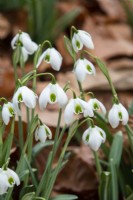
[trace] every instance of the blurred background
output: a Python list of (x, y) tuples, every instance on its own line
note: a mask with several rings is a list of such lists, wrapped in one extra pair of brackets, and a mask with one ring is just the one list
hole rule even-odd
[[(94, 42), (95, 48), (91, 53), (100, 57), (107, 65), (111, 75), (112, 79), (120, 97), (121, 102), (128, 108), (132, 104), (133, 92), (132, 94), (133, 86), (133, 0), (10, 0), (0, 0), (0, 97), (4, 96), (10, 99), (12, 96), (14, 89), (14, 75), (12, 63), (12, 51), (10, 43), (14, 35), (20, 30), (28, 32), (33, 40), (38, 44), (42, 43), (46, 39), (50, 40), (53, 44), (63, 56), (63, 64), (60, 72), (57, 73), (51, 69), (49, 65), (42, 63), (37, 72), (42, 72), (49, 71), (54, 73), (60, 85), (64, 86), (69, 79), (72, 87), (78, 92), (78, 87), (76, 83), (75, 78), (72, 72), (73, 62), (67, 52), (63, 43), (63, 36), (66, 35), (69, 37), (71, 24), (73, 25), (78, 29), (84, 30), (90, 33)], [(94, 168), (94, 164), (93, 157), (89, 149), (82, 145), (79, 146), (72, 144), (69, 149), (76, 155), (72, 158), (71, 163), (58, 178), (55, 188), (55, 192), (69, 192), (78, 194), (82, 200), (95, 199), (97, 198), (97, 180)], [(83, 85), (85, 90), (94, 92), (96, 97), (104, 103), (109, 110), (111, 106), (111, 96), (107, 81), (96, 66), (97, 74), (95, 77), (88, 77)], [(43, 114), (38, 110), (43, 121), (52, 127), (55, 127), (57, 119), (58, 110), (56, 107), (50, 108), (46, 110), (47, 118), (44, 119)], [(45, 78), (38, 79), (37, 86), (37, 93), (39, 94), (50, 79)], [(26, 65), (26, 72), (30, 71), (33, 67), (32, 60), (29, 59), (28, 63)], [(39, 162), (45, 162), (42, 158), (38, 158)], [(21, 78), (21, 71), (18, 67), (18, 73)], [(129, 113), (133, 113), (132, 108)]]

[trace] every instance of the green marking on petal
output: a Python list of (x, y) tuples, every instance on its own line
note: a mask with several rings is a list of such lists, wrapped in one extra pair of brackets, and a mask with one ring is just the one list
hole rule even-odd
[(76, 104), (75, 109), (75, 113), (78, 114), (82, 113), (83, 112), (82, 108), (80, 104)]
[(18, 97), (18, 101), (21, 102), (23, 101), (22, 94), (19, 94)]
[(100, 109), (99, 105), (95, 102), (93, 105), (94, 110), (96, 110)]
[(88, 66), (87, 64), (86, 69), (90, 72), (92, 72), (92, 69), (89, 64)]
[(8, 180), (9, 184), (12, 185), (14, 184), (14, 179), (11, 177), (9, 177)]
[(104, 138), (103, 133), (100, 131), (99, 130), (100, 135)]
[(77, 39), (76, 44), (77, 48), (80, 49), (80, 43)]
[(45, 57), (45, 61), (48, 62), (50, 61), (50, 55), (48, 53)]
[(50, 136), (50, 134), (47, 128), (45, 128), (46, 134), (48, 136)]
[(53, 92), (52, 94), (51, 92), (50, 97), (51, 102), (55, 102), (56, 100), (56, 96)]
[(120, 112), (118, 112), (119, 119), (122, 120), (122, 113)]
[(8, 109), (11, 115), (14, 115), (14, 111), (12, 107), (8, 107)]
[(85, 139), (87, 143), (88, 141), (89, 143), (89, 139), (90, 135), (88, 134)]

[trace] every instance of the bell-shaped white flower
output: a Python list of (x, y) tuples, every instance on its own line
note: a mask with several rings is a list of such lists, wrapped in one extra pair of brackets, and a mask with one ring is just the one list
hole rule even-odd
[(20, 180), (17, 174), (17, 173), (12, 170), (8, 168), (5, 170), (3, 170), (3, 171), (7, 177), (9, 186), (7, 187), (13, 187), (16, 183), (17, 186), (20, 185)]
[(44, 89), (40, 95), (39, 100), (40, 109), (43, 110), (45, 107), (46, 109), (46, 107), (48, 103), (53, 104), (58, 103), (61, 108), (65, 107), (66, 103), (67, 105), (68, 99), (68, 98), (66, 94), (62, 88), (56, 83), (57, 84), (53, 84), (49, 83)]
[(65, 123), (69, 125), (70, 124), (73, 122), (74, 118), (74, 114), (76, 114), (77, 115), (85, 112), (86, 109), (88, 114), (91, 117), (95, 116), (94, 115), (93, 110), (89, 107), (87, 102), (84, 101), (79, 98), (74, 98), (76, 99), (71, 99), (67, 105), (65, 109), (64, 114)]
[[(94, 111), (99, 111), (97, 112), (101, 111), (102, 111), (102, 112), (105, 116), (106, 112), (106, 109), (104, 105), (97, 99), (95, 98), (93, 98), (88, 101), (89, 108), (90, 106), (93, 110)], [(86, 109), (85, 114), (86, 117), (88, 114)]]
[(74, 69), (75, 74), (77, 79), (79, 82), (83, 82), (84, 81), (87, 74), (91, 75), (95, 75), (96, 73), (95, 67), (94, 66), (91, 62), (84, 58), (85, 59), (78, 59), (75, 64)]
[(24, 86), (21, 87), (20, 86), (14, 95), (13, 98), (13, 105), (15, 110), (18, 115), (22, 115), (21, 114), (18, 104), (21, 102), (25, 102), (24, 103), (27, 107), (32, 109), (35, 108), (36, 104), (37, 95), (30, 89), (28, 87)]
[(100, 127), (95, 126), (93, 127), (89, 127), (83, 134), (82, 139), (84, 143), (89, 145), (89, 146), (93, 151), (97, 151), (101, 145), (101, 144), (105, 142), (106, 138), (106, 134), (105, 133)]
[(50, 129), (44, 124), (42, 125), (41, 125), (36, 129), (35, 134), (35, 139), (36, 141), (40, 140), (40, 142), (45, 143), (45, 142), (47, 138), (52, 139), (52, 133)]
[(73, 35), (72, 40), (72, 44), (73, 48), (75, 51), (76, 52), (77, 52), (83, 48), (83, 45), (90, 49), (94, 49), (94, 45), (90, 34), (85, 31), (81, 30), (77, 30), (77, 34), (76, 31)]
[(22, 50), (23, 52), (25, 48), (25, 52), (23, 53), (32, 54), (37, 50), (38, 46), (35, 42), (32, 41), (29, 35), (30, 34), (24, 33), (26, 32), (23, 32), (16, 34), (16, 36), (12, 39), (11, 44), (12, 48), (15, 49), (17, 45), (17, 43), (20, 43), (20, 46), (24, 48)]
[(9, 184), (8, 179), (6, 175), (0, 167), (0, 195), (2, 195), (6, 193), (9, 186)]
[(2, 110), (2, 118), (6, 126), (7, 125), (8, 125), (9, 122), (11, 117), (13, 117), (15, 113), (13, 106), (14, 105), (10, 102), (6, 102), (8, 103), (4, 103)]
[(63, 57), (62, 59), (62, 57), (60, 53), (54, 48), (48, 48), (48, 49), (44, 51), (38, 60), (37, 66), (35, 67), (39, 68), (38, 67), (41, 63), (43, 60), (48, 63), (50, 63), (51, 66), (54, 70), (59, 71), (61, 67)]
[(114, 104), (109, 112), (108, 118), (109, 120), (109, 122), (112, 127), (112, 128), (116, 128), (119, 124), (121, 121), (123, 125), (126, 125), (128, 122), (129, 116), (127, 111), (125, 107), (120, 103), (118, 104)]

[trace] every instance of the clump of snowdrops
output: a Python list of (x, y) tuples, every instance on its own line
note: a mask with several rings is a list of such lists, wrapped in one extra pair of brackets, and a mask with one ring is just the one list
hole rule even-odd
[[(63, 88), (58, 84), (54, 75), (48, 72), (37, 74), (37, 70), (42, 62), (49, 63), (53, 70), (59, 71), (62, 65), (62, 55), (51, 45), (50, 41), (44, 41), (40, 46), (33, 42), (28, 34), (20, 31), (12, 40), (11, 44), (13, 51), (13, 62), (16, 87), (11, 102), (9, 102), (3, 97), (0, 99), (2, 103), (1, 109), (0, 138), (0, 199), (8, 200), (13, 199), (14, 193), (14, 189), (19, 186), (19, 199), (26, 200), (26, 199), (59, 200), (63, 199), (68, 200), (78, 199), (77, 195), (65, 194), (55, 197), (51, 197), (51, 193), (58, 174), (70, 159), (67, 155), (67, 148), (71, 140), (80, 126), (86, 124), (87, 128), (82, 134), (82, 141), (93, 151), (99, 182), (99, 198), (102, 200), (117, 200), (119, 195), (118, 182), (119, 182), (120, 191), (122, 190), (123, 196), (128, 199), (132, 194), (130, 184), (124, 184), (124, 180), (123, 176), (117, 174), (120, 168), (123, 140), (123, 133), (120, 131), (113, 136), (109, 128), (110, 124), (115, 129), (120, 123), (126, 128), (131, 148), (133, 148), (132, 142), (133, 134), (132, 130), (127, 123), (129, 118), (127, 110), (121, 103), (111, 80), (108, 70), (103, 62), (97, 57), (89, 53), (89, 49), (94, 49), (94, 45), (90, 34), (82, 30), (78, 30), (72, 26), (70, 38), (64, 36), (65, 47), (73, 60), (73, 65), (72, 70), (75, 75), (75, 80), (79, 87), (79, 93), (76, 94), (70, 83), (66, 83)], [(82, 84), (85, 80), (87, 76), (95, 76), (96, 72), (94, 64), (88, 60), (87, 55), (92, 59), (107, 79), (112, 92), (112, 98), (113, 104), (111, 109), (107, 113), (105, 106), (95, 96), (91, 91), (83, 92)], [(45, 118), (45, 110), (48, 104), (58, 104), (59, 112), (56, 129), (54, 134), (47, 125), (42, 122), (35, 110), (38, 101), (40, 108), (44, 113)], [(49, 145), (53, 146), (51, 151), (50, 151), (44, 171), (40, 180), (38, 178), (34, 163), (35, 159), (32, 158), (42, 149)], [(16, 119), (18, 122), (18, 133), (19, 135), (18, 144), (20, 155), (19, 160), (16, 161), (16, 169), (10, 165), (10, 153), (14, 137), (14, 125)], [(39, 97), (36, 93), (36, 79), (41, 76), (49, 76), (52, 80), (43, 90)], [(23, 113), (22, 104), (25, 105), (27, 113), (27, 131), (26, 140), (24, 140), (23, 133), (22, 117)], [(25, 64), (31, 54), (34, 54), (33, 70), (25, 75)], [(66, 139), (62, 147), (57, 164), (53, 169), (53, 162), (64, 134), (66, 135)], [(10, 132), (4, 142), (3, 137), (5, 128), (10, 122)], [(107, 159), (102, 161), (99, 159), (97, 151), (101, 148)], [(18, 80), (17, 70), (17, 66), (21, 66), (23, 74), (22, 78)], [(61, 118), (64, 118), (64, 127), (60, 129)], [(66, 92), (71, 91), (71, 97), (69, 100)], [(32, 89), (27, 86), (29, 81), (32, 82)], [(89, 101), (85, 101), (88, 94), (90, 96)], [(128, 194), (126, 191), (126, 185), (128, 185)], [(37, 140), (35, 145), (32, 140)]]

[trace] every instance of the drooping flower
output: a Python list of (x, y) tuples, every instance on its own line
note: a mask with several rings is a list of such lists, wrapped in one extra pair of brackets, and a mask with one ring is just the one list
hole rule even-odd
[(35, 108), (36, 104), (37, 95), (30, 89), (26, 86), (22, 86), (21, 88), (20, 86), (14, 95), (13, 98), (13, 105), (15, 110), (18, 115), (22, 115), (21, 114), (18, 104), (21, 102), (25, 102), (24, 103), (27, 107), (32, 109)]
[[(94, 112), (95, 111), (99, 111), (97, 112), (101, 111), (102, 111), (102, 112), (105, 116), (106, 112), (106, 109), (104, 105), (97, 99), (95, 98), (93, 98), (88, 101), (88, 106), (92, 108)], [(88, 114), (86, 109), (85, 112), (85, 116), (89, 115)]]
[(105, 142), (106, 138), (106, 134), (105, 133), (100, 127), (95, 126), (93, 127), (89, 127), (83, 134), (82, 139), (84, 143), (89, 145), (89, 146), (93, 151), (97, 151), (101, 145), (101, 144)]
[(91, 117), (95, 116), (94, 115), (93, 111), (88, 105), (88, 103), (79, 98), (74, 98), (76, 99), (71, 99), (67, 105), (65, 109), (64, 114), (65, 123), (69, 125), (70, 124), (73, 122), (74, 118), (74, 114), (76, 114), (77, 115), (85, 112), (86, 109), (88, 114)]
[(3, 170), (3, 171), (7, 177), (9, 185), (8, 187), (13, 187), (16, 183), (17, 186), (20, 185), (20, 180), (17, 174), (17, 173), (12, 170), (8, 168), (5, 170)]
[(46, 143), (45, 142), (47, 138), (52, 139), (52, 133), (50, 129), (49, 130), (49, 126), (48, 128), (44, 123), (43, 125), (41, 125), (36, 129), (35, 133), (35, 137), (36, 141), (40, 140), (42, 143)]
[(63, 57), (62, 59), (62, 57), (60, 53), (54, 48), (48, 48), (48, 49), (44, 51), (38, 60), (37, 66), (35, 67), (39, 68), (38, 67), (41, 63), (43, 60), (48, 63), (50, 63), (52, 68), (57, 71), (59, 71), (61, 67)]
[(67, 105), (68, 98), (66, 94), (62, 88), (56, 83), (56, 84), (49, 83), (44, 89), (40, 95), (39, 100), (40, 109), (43, 110), (45, 107), (46, 109), (46, 107), (48, 103), (53, 104), (58, 103), (61, 108), (65, 107), (66, 103)]
[(119, 124), (121, 121), (123, 125), (126, 125), (128, 121), (129, 117), (128, 113), (125, 107), (120, 103), (118, 104), (114, 104), (109, 112), (108, 118), (109, 120), (109, 122), (112, 127), (112, 128), (116, 128)]
[(9, 186), (9, 184), (8, 179), (6, 175), (0, 167), (0, 195), (2, 195), (6, 193)]
[(74, 69), (75, 74), (78, 81), (83, 82), (85, 79), (87, 74), (91, 75), (95, 75), (96, 73), (95, 67), (94, 66), (91, 62), (84, 58), (85, 59), (78, 59), (75, 64)]
[(77, 30), (77, 34), (76, 31), (73, 35), (72, 40), (72, 44), (73, 48), (75, 51), (76, 52), (77, 52), (83, 48), (83, 45), (90, 49), (94, 49), (94, 45), (90, 34), (85, 31), (81, 30)]
[(7, 125), (8, 125), (9, 122), (11, 117), (13, 117), (15, 113), (13, 106), (14, 105), (10, 102), (6, 102), (8, 103), (4, 103), (2, 110), (2, 118), (6, 126)]

